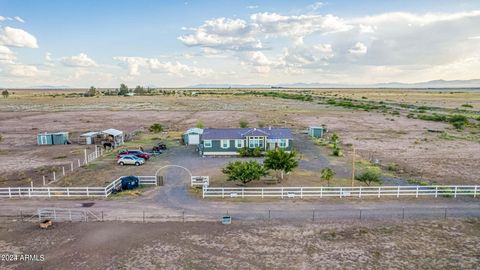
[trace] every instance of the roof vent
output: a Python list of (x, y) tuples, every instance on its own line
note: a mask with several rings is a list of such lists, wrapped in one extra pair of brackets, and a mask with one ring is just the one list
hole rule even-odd
[(267, 128), (270, 130), (273, 128), (270, 126)]
[(252, 129), (255, 131), (256, 131), (256, 128)]

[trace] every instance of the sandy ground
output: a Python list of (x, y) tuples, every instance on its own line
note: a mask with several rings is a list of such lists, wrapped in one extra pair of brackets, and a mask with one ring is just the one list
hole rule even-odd
[[(401, 177), (432, 180), (440, 184), (479, 184), (480, 145), (478, 141), (466, 139), (456, 139), (448, 140), (439, 137), (438, 133), (429, 133), (427, 129), (444, 130), (453, 135), (462, 135), (447, 124), (410, 119), (403, 116), (393, 116), (380, 113), (348, 110), (315, 103), (281, 99), (239, 96), (215, 96), (185, 97), (163, 96), (126, 98), (122, 97), (74, 98), (42, 96), (37, 93), (14, 94), (11, 98), (0, 100), (0, 133), (4, 139), (0, 143), (0, 186), (28, 185), (31, 179), (37, 184), (42, 178), (42, 173), (50, 175), (52, 170), (59, 170), (60, 166), (68, 166), (71, 162), (83, 157), (83, 145), (52, 146), (36, 146), (36, 133), (47, 131), (69, 131), (74, 142), (81, 132), (100, 130), (112, 127), (129, 132), (144, 129), (153, 123), (162, 123), (168, 130), (181, 132), (194, 125), (200, 120), (208, 127), (237, 127), (240, 119), (246, 119), (253, 127), (259, 122), (274, 126), (288, 126), (299, 132), (310, 125), (326, 124), (331, 132), (337, 132), (340, 136), (343, 144), (344, 157), (331, 161), (345, 167), (351, 159), (351, 147), (347, 145), (352, 142), (357, 149), (358, 159), (378, 160), (383, 164), (393, 163), (399, 165)], [(415, 92), (417, 97), (422, 100), (422, 104), (437, 105), (445, 102), (456, 106), (469, 100), (477, 100), (477, 93), (462, 93), (453, 95), (448, 93), (436, 95), (423, 92)], [(397, 93), (393, 96), (375, 92), (369, 92), (368, 98), (389, 99), (401, 98), (402, 93)], [(299, 175), (312, 175), (307, 171), (298, 171)], [(340, 174), (348, 174), (347, 169), (339, 169)], [(125, 169), (125, 174), (136, 169)], [(411, 102), (411, 98), (405, 97), (406, 101)], [(112, 161), (107, 166), (115, 166)], [(111, 180), (112, 176), (104, 181)]]
[(208, 222), (164, 223), (121, 223), (115, 222), (93, 223), (56, 223), (52, 229), (40, 230), (35, 223), (4, 223), (0, 225), (0, 254), (23, 254), (43, 256), (44, 261), (24, 262), (0, 262), (0, 268), (5, 269), (206, 269), (420, 269), (477, 269), (480, 262), (478, 247), (480, 243), (480, 224), (478, 220), (451, 220), (449, 221), (363, 222), (351, 222), (315, 224), (280, 223), (244, 223), (234, 222), (231, 226)]

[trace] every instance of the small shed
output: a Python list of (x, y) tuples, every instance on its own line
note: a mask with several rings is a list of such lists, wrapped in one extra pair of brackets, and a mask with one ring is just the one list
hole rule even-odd
[(123, 144), (124, 142), (124, 133), (121, 131), (111, 128), (103, 131), (101, 132), (108, 137), (109, 137), (116, 147)]
[(99, 132), (95, 132), (91, 131), (80, 135), (80, 139), (79, 143), (83, 143), (88, 145), (91, 144), (95, 144), (95, 139), (99, 134)]
[(324, 135), (326, 131), (325, 127), (314, 126), (310, 126), (308, 130), (309, 137), (310, 136), (316, 138), (322, 138)]
[(37, 144), (40, 145), (56, 145), (69, 144), (69, 133), (67, 132), (62, 132), (50, 133), (44, 132), (46, 133), (41, 133), (37, 135)]
[(200, 142), (200, 137), (203, 133), (203, 129), (199, 128), (190, 128), (182, 135), (182, 139), (185, 145), (198, 145)]

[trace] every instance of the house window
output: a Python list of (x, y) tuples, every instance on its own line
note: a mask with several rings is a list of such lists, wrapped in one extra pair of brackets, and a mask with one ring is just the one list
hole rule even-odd
[(228, 140), (221, 140), (221, 148), (226, 149), (228, 149), (230, 147), (229, 143), (230, 145), (230, 141)]
[(244, 146), (244, 140), (235, 140), (235, 144), (236, 148), (243, 148)]
[(263, 147), (263, 138), (261, 137), (250, 137), (249, 140), (249, 148)]
[(281, 148), (286, 148), (287, 146), (287, 140), (285, 139), (280, 139), (279, 146)]
[(212, 146), (212, 141), (210, 140), (204, 140), (204, 147), (207, 148), (211, 148)]

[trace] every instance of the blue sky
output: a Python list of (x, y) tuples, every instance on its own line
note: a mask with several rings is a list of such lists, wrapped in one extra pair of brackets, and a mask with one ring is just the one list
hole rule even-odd
[(124, 82), (130, 85), (183, 86), (198, 84), (270, 84), (303, 82), (344, 83), (376, 83), (393, 81), (412, 82), (439, 79), (479, 79), (480, 17), (480, 1), (205, 1), (0, 1), (0, 87), (27, 87), (43, 85), (81, 87), (89, 86), (112, 87)]

